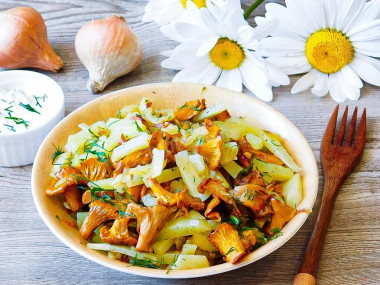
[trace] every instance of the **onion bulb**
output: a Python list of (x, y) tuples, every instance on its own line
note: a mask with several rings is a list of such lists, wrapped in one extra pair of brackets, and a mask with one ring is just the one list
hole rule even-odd
[(37, 68), (57, 72), (63, 65), (63, 61), (53, 50), (47, 38), (47, 30), (43, 18), (35, 9), (28, 7), (18, 7), (0, 12), (0, 66), (8, 69), (27, 68), (25, 67)]
[(139, 39), (133, 31), (131, 30), (123, 17), (113, 15), (106, 18), (94, 20), (84, 25), (77, 33), (75, 41), (75, 46), (76, 52), (80, 60), (87, 69), (89, 73), (89, 80), (87, 84), (88, 89), (94, 93), (100, 92), (111, 82), (115, 79), (130, 72), (137, 67), (141, 60), (142, 56), (142, 46)]

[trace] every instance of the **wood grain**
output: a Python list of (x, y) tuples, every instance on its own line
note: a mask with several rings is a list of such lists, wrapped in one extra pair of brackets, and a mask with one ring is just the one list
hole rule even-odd
[[(35, 209), (30, 190), (30, 182), (31, 166), (14, 168), (0, 168), (0, 284), (193, 284), (220, 284), (237, 281), (243, 284), (291, 284), (298, 271), (319, 208), (321, 195), (319, 195), (313, 212), (303, 227), (287, 244), (265, 258), (249, 266), (217, 276), (190, 280), (165, 280), (151, 279), (125, 274), (103, 267), (83, 258), (64, 245), (47, 229)], [(317, 276), (317, 284), (380, 284), (380, 175), (380, 93), (379, 88), (364, 84), (360, 101), (346, 103), (351, 106), (359, 106), (359, 112), (366, 106), (368, 122), (366, 150), (361, 162), (342, 187), (336, 201), (327, 235)], [(142, 40), (144, 50), (143, 59), (139, 67), (128, 75), (118, 79), (107, 87), (104, 93), (139, 84), (170, 81), (175, 72), (161, 68), (160, 63), (164, 58), (159, 52), (176, 47), (175, 43), (165, 38), (154, 23), (142, 23), (141, 18), (146, 1), (127, 0), (119, 1), (38, 0), (34, 1), (2, 0), (0, 4), (0, 10), (23, 5), (31, 6), (40, 11), (46, 22), (50, 42), (55, 50), (62, 58), (65, 64), (64, 69), (59, 74), (44, 73), (55, 79), (63, 88), (66, 100), (66, 114), (100, 95), (92, 95), (86, 90), (87, 72), (76, 56), (73, 44), (76, 32), (86, 21), (116, 13), (125, 16), (130, 25)], [(319, 162), (319, 147), (326, 125), (336, 103), (329, 98), (317, 98), (308, 91), (297, 95), (290, 95), (290, 86), (273, 89), (275, 98), (271, 105), (293, 121), (305, 135)], [(263, 5), (254, 14), (263, 15)], [(243, 1), (244, 9), (253, 1)], [(292, 77), (292, 84), (299, 77)]]

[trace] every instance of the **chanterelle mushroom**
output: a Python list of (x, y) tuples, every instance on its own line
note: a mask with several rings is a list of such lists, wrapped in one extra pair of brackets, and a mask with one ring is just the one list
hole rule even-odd
[(156, 240), (157, 236), (164, 225), (169, 219), (173, 213), (177, 210), (177, 206), (171, 207), (166, 207), (162, 205), (158, 205), (151, 207), (144, 207), (135, 203), (130, 203), (127, 208), (126, 213), (136, 218), (138, 223), (138, 229), (139, 235), (137, 244), (136, 249), (141, 252), (153, 252), (153, 245)]
[(169, 206), (173, 206), (177, 204), (176, 194), (170, 192), (165, 189), (158, 183), (156, 179), (147, 179), (150, 181), (151, 185), (151, 187), (150, 187), (153, 193), (157, 198), (157, 203), (162, 205)]
[(214, 232), (210, 234), (209, 241), (219, 250), (221, 254), (225, 256), (225, 260), (229, 262), (234, 263), (238, 262), (245, 254), (245, 249), (241, 239), (238, 232), (235, 230), (233, 226), (227, 223), (222, 223), (224, 224), (219, 225)]
[(128, 217), (124, 217), (120, 218), (117, 218), (114, 222), (111, 228), (109, 228), (105, 226), (100, 229), (100, 236), (103, 241), (107, 243), (119, 245), (124, 245), (135, 246), (137, 243), (137, 237), (130, 234), (128, 230), (128, 227), (131, 219)]
[(297, 211), (284, 203), (275, 199), (271, 199), (271, 203), (274, 213), (271, 218), (271, 222), (268, 226), (267, 231), (269, 234), (274, 235), (274, 229), (280, 230), (280, 229), (296, 215)]
[(113, 171), (109, 164), (108, 167), (106, 164), (100, 161), (96, 158), (89, 158), (81, 163), (80, 168), (80, 170), (83, 175), (87, 180), (94, 181), (100, 180), (111, 177)]
[(80, 234), (84, 239), (88, 239), (95, 229), (100, 225), (105, 222), (109, 220), (115, 219), (119, 217), (119, 213), (117, 208), (108, 203), (98, 200), (96, 200), (90, 204), (90, 209), (89, 213), (85, 219), (80, 230)]
[(262, 186), (254, 184), (246, 184), (248, 185), (239, 186), (235, 187), (233, 191), (234, 191), (234, 197), (235, 199), (240, 201), (245, 206), (249, 208), (254, 212), (258, 212), (264, 209), (270, 196), (267, 193)]
[(203, 194), (207, 190), (208, 190), (215, 196), (213, 197), (218, 197), (222, 200), (228, 204), (232, 206), (233, 210), (236, 215), (241, 216), (240, 210), (238, 208), (234, 200), (229, 194), (227, 191), (227, 189), (223, 186), (221, 181), (217, 179), (213, 178), (206, 178), (198, 187), (198, 191)]
[(182, 106), (177, 108), (175, 112), (175, 117), (180, 121), (184, 121), (189, 120), (195, 116), (201, 111), (205, 109), (205, 100), (203, 99), (202, 101), (198, 100), (191, 101), (187, 102)]
[(59, 172), (54, 178), (49, 186), (47, 187), (46, 192), (47, 195), (53, 195), (60, 194), (64, 192), (66, 188), (72, 185), (78, 185), (79, 183), (80, 178), (82, 175), (80, 171), (70, 166), (66, 167)]
[(221, 155), (223, 142), (221, 136), (217, 136), (216, 138), (209, 139), (209, 140), (201, 145), (197, 145), (194, 147), (196, 151), (197, 152), (204, 157), (205, 160), (210, 169), (214, 169), (217, 168), (220, 163), (221, 159)]
[(177, 198), (177, 205), (187, 216), (189, 209), (190, 208), (191, 208), (197, 211), (201, 211), (205, 208), (205, 204), (198, 198), (193, 197), (187, 193), (189, 192), (185, 186), (180, 192), (176, 194)]

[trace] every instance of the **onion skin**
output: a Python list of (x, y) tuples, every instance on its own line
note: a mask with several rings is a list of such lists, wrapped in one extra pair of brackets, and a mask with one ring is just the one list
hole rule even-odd
[(113, 15), (106, 18), (94, 20), (84, 25), (77, 33), (75, 41), (75, 46), (76, 52), (80, 60), (87, 69), (89, 73), (89, 80), (87, 84), (87, 88), (94, 93), (102, 91), (113, 80), (130, 72), (136, 68), (142, 59), (142, 46), (139, 39), (130, 28), (123, 17)]
[(63, 61), (53, 50), (47, 38), (47, 30), (43, 19), (39, 12), (32, 8), (28, 7), (18, 7), (0, 12), (0, 66), (7, 69), (30, 68), (36, 68), (56, 72), (63, 67)]

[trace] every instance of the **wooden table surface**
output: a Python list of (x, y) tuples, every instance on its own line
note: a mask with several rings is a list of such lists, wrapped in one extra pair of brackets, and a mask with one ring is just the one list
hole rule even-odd
[[(298, 271), (319, 207), (321, 198), (321, 186), (314, 209), (307, 221), (297, 234), (280, 249), (259, 261), (240, 269), (216, 276), (189, 280), (168, 280), (150, 279), (118, 272), (101, 266), (80, 256), (62, 243), (51, 233), (40, 218), (34, 205), (31, 193), (30, 178), (32, 165), (22, 167), (10, 168), (0, 168), (0, 284), (184, 284), (227, 284), (232, 281), (239, 284), (290, 284)], [(367, 107), (368, 124), (367, 145), (362, 161), (343, 186), (338, 196), (332, 216), (317, 277), (318, 284), (380, 284), (380, 134), (380, 89), (365, 83), (360, 101), (347, 103), (353, 111), (353, 106)], [(66, 100), (66, 115), (85, 103), (102, 95), (92, 95), (86, 90), (87, 72), (76, 56), (74, 48), (74, 40), (77, 30), (87, 21), (116, 13), (124, 16), (141, 39), (144, 49), (143, 60), (137, 69), (109, 85), (104, 94), (118, 89), (146, 83), (170, 81), (175, 72), (161, 68), (160, 63), (164, 58), (159, 52), (175, 47), (176, 43), (164, 37), (154, 23), (142, 23), (141, 19), (146, 1), (117, 1), (39, 0), (33, 1), (1, 0), (0, 11), (25, 4), (36, 8), (42, 15), (46, 22), (50, 42), (55, 50), (62, 58), (65, 65), (59, 74), (44, 73), (52, 77), (62, 86)], [(310, 143), (319, 164), (320, 143), (328, 120), (336, 104), (329, 97), (317, 98), (308, 91), (297, 95), (290, 95), (290, 86), (274, 89), (274, 101), (269, 104), (281, 112), (295, 123), (305, 135)], [(263, 15), (262, 5), (254, 14)], [(247, 8), (251, 1), (243, 1), (243, 8)], [(292, 77), (292, 84), (299, 77)]]

